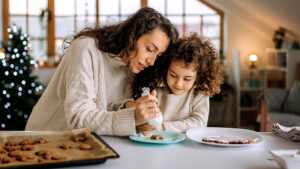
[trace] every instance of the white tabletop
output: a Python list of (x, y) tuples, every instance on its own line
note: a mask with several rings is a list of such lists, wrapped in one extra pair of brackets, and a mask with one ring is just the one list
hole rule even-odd
[(163, 145), (149, 144), (132, 141), (127, 137), (117, 137), (101, 136), (121, 157), (117, 159), (109, 159), (103, 164), (81, 166), (67, 167), (65, 168), (75, 168), (96, 169), (100, 168), (105, 169), (135, 169), (139, 168), (148, 169), (201, 169), (199, 168), (208, 169), (248, 169), (278, 169), (280, 168), (274, 160), (268, 160), (269, 154), (269, 150), (280, 149), (300, 149), (300, 142), (291, 142), (286, 140), (271, 133), (260, 133), (265, 139), (264, 143), (256, 146), (240, 147), (226, 147), (210, 146), (194, 142), (188, 139), (178, 143)]

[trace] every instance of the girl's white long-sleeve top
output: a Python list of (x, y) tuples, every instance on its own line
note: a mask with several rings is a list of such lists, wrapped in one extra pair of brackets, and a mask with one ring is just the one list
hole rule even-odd
[(170, 94), (166, 86), (163, 86), (156, 89), (157, 90), (158, 106), (162, 113), (163, 117), (163, 123), (166, 130), (171, 131), (184, 132), (190, 128), (199, 127), (206, 127), (208, 119), (209, 113), (209, 96), (199, 93), (196, 97), (194, 94), (194, 88), (180, 95)]
[(132, 135), (136, 133), (135, 128), (135, 124), (134, 109), (118, 109), (126, 99), (131, 98), (132, 94), (130, 86), (131, 82), (128, 74), (129, 69), (119, 56), (111, 57), (111, 54), (100, 51), (96, 46), (95, 40), (91, 38), (80, 38), (73, 41), (67, 50), (50, 82), (40, 99), (33, 109), (26, 126), (26, 130), (61, 130), (81, 128), (88, 128), (100, 135), (116, 135), (121, 136)]

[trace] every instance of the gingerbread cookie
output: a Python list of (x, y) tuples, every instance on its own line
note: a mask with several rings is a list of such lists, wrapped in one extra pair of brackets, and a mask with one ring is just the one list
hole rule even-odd
[(7, 163), (14, 162), (15, 160), (15, 158), (5, 157), (3, 157), (2, 162), (2, 163), (6, 164)]
[(50, 155), (52, 154), (52, 151), (46, 150), (41, 150), (35, 153), (35, 154), (39, 156)]
[(33, 155), (24, 155), (26, 154), (23, 155), (15, 158), (19, 161), (23, 161), (24, 162), (29, 161), (33, 161), (34, 157)]
[(54, 154), (45, 154), (43, 155), (42, 156), (42, 157), (38, 159), (38, 162), (43, 162), (51, 160), (64, 160), (68, 158), (64, 157), (59, 157), (58, 155)]
[(20, 151), (11, 151), (13, 152), (9, 152), (8, 155), (11, 157), (19, 157), (24, 155), (24, 152)]
[(59, 147), (62, 149), (72, 149), (73, 147), (73, 145), (69, 144), (61, 144)]
[(10, 152), (14, 151), (19, 150), (19, 147), (17, 146), (5, 146), (5, 150), (9, 151)]
[(80, 150), (88, 150), (92, 149), (92, 146), (88, 144), (82, 144), (79, 146)]
[(20, 144), (18, 142), (14, 141), (8, 141), (6, 144), (6, 146), (18, 146)]
[(21, 148), (22, 151), (30, 151), (34, 150), (34, 146), (32, 145), (22, 145)]
[(0, 154), (6, 153), (7, 151), (5, 149), (1, 148), (0, 149)]
[(35, 144), (35, 141), (31, 140), (24, 140), (20, 142), (19, 145), (31, 145)]
[(42, 144), (47, 143), (50, 141), (48, 139), (40, 138), (40, 139), (33, 141), (36, 143)]
[(64, 160), (68, 158), (65, 157), (59, 157), (58, 155), (54, 154), (53, 154), (51, 158), (53, 160)]
[(153, 135), (152, 134), (151, 139), (156, 140), (164, 139), (164, 136), (160, 135)]
[(85, 137), (81, 136), (76, 136), (71, 139), (75, 142), (83, 142), (87, 140)]

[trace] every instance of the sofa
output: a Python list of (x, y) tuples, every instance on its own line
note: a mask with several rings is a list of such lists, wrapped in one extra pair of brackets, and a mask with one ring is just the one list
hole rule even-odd
[(300, 126), (300, 114), (292, 112), (284, 111), (284, 105), (289, 95), (290, 90), (282, 89), (267, 89), (260, 94), (258, 98), (259, 104), (259, 111), (260, 131), (264, 132), (267, 131), (271, 131), (273, 123), (278, 123), (284, 126)]

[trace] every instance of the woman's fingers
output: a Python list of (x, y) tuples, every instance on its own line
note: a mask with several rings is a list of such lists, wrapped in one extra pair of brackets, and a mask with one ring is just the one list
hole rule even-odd
[(158, 116), (162, 113), (161, 112), (156, 106), (152, 109), (154, 109), (154, 113), (151, 113), (150, 110), (151, 110), (150, 108), (144, 109), (137, 109), (136, 107), (135, 112), (135, 119), (136, 125), (139, 125), (145, 123)]
[(152, 102), (144, 102), (146, 103), (136, 105), (137, 108), (142, 109), (146, 109), (155, 108), (156, 107), (156, 103)]
[(158, 117), (161, 113), (162, 112), (158, 109), (159, 110), (155, 110), (154, 113), (150, 113), (149, 112), (148, 117), (150, 121), (152, 118)]
[(147, 95), (139, 98), (136, 102), (135, 117), (136, 125), (139, 125), (147, 122), (153, 118), (154, 118), (160, 115), (161, 113), (156, 104), (157, 100), (158, 101), (156, 97), (156, 92), (157, 91), (153, 90), (150, 95)]

